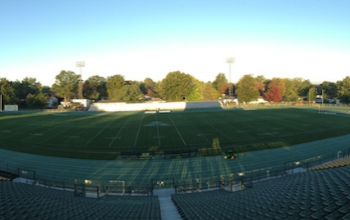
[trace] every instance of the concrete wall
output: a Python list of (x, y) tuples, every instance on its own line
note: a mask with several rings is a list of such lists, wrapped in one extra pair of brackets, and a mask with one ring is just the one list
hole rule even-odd
[(118, 102), (114, 103), (95, 103), (90, 106), (89, 111), (105, 111), (109, 112), (122, 111), (146, 111), (169, 110), (181, 110), (190, 109), (213, 108), (221, 108), (221, 103), (217, 101), (213, 101), (209, 102), (170, 102), (148, 103), (122, 103)]
[(4, 111), (18, 111), (18, 105), (5, 105), (4, 107)]

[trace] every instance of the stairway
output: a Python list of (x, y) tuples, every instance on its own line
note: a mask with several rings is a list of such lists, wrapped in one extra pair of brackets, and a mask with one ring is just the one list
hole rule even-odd
[(159, 190), (155, 190), (154, 189), (153, 194), (158, 196), (159, 201), (160, 205), (161, 216), (162, 220), (180, 220), (182, 219), (176, 208), (174, 204), (171, 200), (171, 194), (175, 194), (175, 190), (173, 189), (163, 189)]

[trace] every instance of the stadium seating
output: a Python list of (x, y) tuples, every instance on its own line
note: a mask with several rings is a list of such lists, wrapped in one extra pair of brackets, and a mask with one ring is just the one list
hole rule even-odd
[(311, 170), (317, 170), (333, 168), (345, 166), (350, 165), (350, 157), (346, 157), (335, 161), (333, 161), (320, 165), (310, 168), (308, 169)]
[(284, 219), (322, 219), (326, 220), (341, 219), (350, 219), (350, 166), (338, 168), (300, 173), (290, 175), (280, 178), (271, 179), (255, 183), (253, 188), (236, 192), (230, 192), (222, 190), (209, 191), (200, 193), (183, 194), (173, 195), (172, 198), (179, 211), (184, 219)]
[(99, 199), (95, 199), (82, 197), (75, 197), (71, 191), (65, 191), (46, 188), (20, 183), (16, 183), (9, 181), (0, 181), (0, 219), (61, 219), (138, 219), (160, 219), (160, 208), (157, 196), (107, 196)]

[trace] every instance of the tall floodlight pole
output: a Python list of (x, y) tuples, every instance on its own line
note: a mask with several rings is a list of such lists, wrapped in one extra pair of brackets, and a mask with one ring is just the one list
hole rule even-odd
[(230, 64), (229, 65), (229, 85), (230, 83), (229, 90), (229, 97), (231, 98), (233, 96), (231, 77), (231, 63), (232, 65), (235, 61), (235, 58), (231, 57), (229, 57), (226, 59), (226, 63)]
[(79, 67), (80, 69), (80, 73), (79, 88), (78, 95), (81, 100), (83, 97), (83, 87), (82, 72), (82, 67), (85, 67), (85, 61), (79, 61), (77, 62), (76, 63), (76, 67)]

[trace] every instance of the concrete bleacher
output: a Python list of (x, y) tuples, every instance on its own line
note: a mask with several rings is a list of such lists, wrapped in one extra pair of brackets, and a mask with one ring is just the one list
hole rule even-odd
[(220, 190), (197, 193), (172, 195), (173, 200), (184, 219), (282, 219), (322, 219), (327, 220), (350, 219), (350, 166), (338, 168), (300, 173), (290, 175), (280, 178), (271, 179), (255, 183), (252, 189), (235, 192), (231, 192)]
[(324, 169), (335, 168), (339, 167), (346, 166), (350, 165), (350, 157), (344, 157), (346, 158), (342, 158), (334, 161), (331, 161), (327, 163), (319, 165), (309, 168), (309, 170), (320, 170)]
[(76, 219), (153, 219), (160, 219), (160, 209), (158, 197), (154, 196), (108, 196), (98, 199), (94, 199), (82, 197), (75, 197), (71, 191), (56, 190), (22, 183), (16, 183), (9, 181), (0, 181), (0, 219)]
[(201, 102), (169, 102), (147, 103), (134, 103), (112, 102), (98, 102), (94, 103), (89, 107), (88, 111), (103, 111), (110, 112), (139, 111), (145, 111), (149, 112), (160, 111), (181, 110), (192, 109), (198, 109), (217, 108), (221, 108), (221, 103), (218, 101), (205, 101)]

